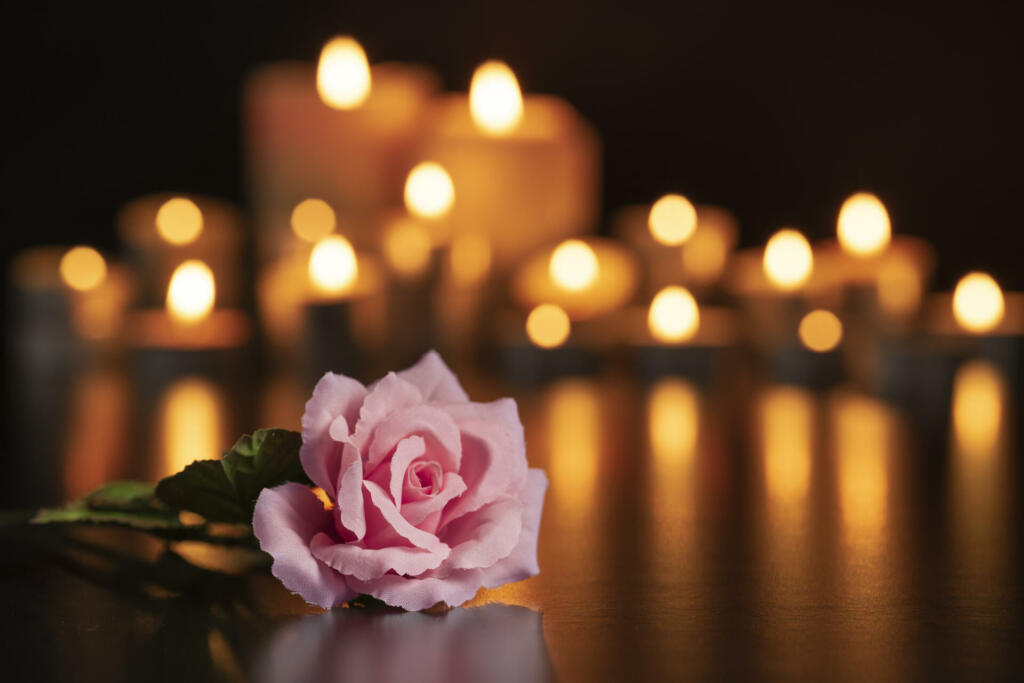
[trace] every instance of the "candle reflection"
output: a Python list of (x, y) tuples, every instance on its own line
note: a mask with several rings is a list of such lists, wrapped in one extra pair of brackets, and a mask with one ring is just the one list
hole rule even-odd
[(69, 500), (73, 500), (109, 481), (125, 476), (123, 469), (125, 464), (127, 421), (129, 394), (128, 384), (123, 375), (109, 370), (98, 369), (87, 372), (77, 379), (72, 389), (67, 439), (66, 460), (64, 470), (64, 495)]
[(758, 406), (765, 482), (773, 513), (790, 512), (805, 503), (810, 485), (813, 452), (814, 420), (814, 403), (812, 395), (806, 390), (789, 386), (771, 387), (762, 394)]
[(551, 386), (546, 410), (552, 496), (558, 507), (576, 519), (584, 518), (590, 507), (596, 481), (601, 448), (601, 412), (598, 393), (594, 383), (581, 379), (568, 379)]
[(852, 394), (844, 394), (837, 397), (833, 409), (833, 437), (837, 465), (841, 516), (848, 541), (873, 544), (880, 542), (887, 520), (887, 504), (889, 481), (888, 465), (892, 434), (890, 417), (883, 405), (863, 396)]
[(195, 460), (206, 459), (218, 459), (229, 437), (225, 432), (225, 414), (223, 397), (217, 387), (208, 380), (198, 377), (188, 376), (175, 381), (167, 390), (158, 409), (158, 426), (160, 437), (160, 454), (155, 464), (154, 480), (177, 472)]
[[(652, 483), (656, 519), (660, 526), (684, 516), (692, 507), (693, 468), (698, 438), (700, 406), (698, 392), (691, 382), (676, 378), (669, 378), (660, 381), (652, 387), (647, 400), (647, 421), (649, 441), (653, 458)], [(655, 547), (663, 547), (663, 543), (655, 543)]]

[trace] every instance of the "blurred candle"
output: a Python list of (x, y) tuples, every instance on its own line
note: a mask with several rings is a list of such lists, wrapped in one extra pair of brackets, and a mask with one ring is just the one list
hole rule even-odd
[(692, 203), (682, 195), (674, 194), (668, 194), (659, 199), (652, 205), (648, 220), (648, 225), (651, 233), (655, 240), (666, 246), (678, 246), (686, 242), (695, 233), (697, 226), (697, 213)]
[(860, 192), (848, 198), (841, 207), (837, 224), (838, 241), (845, 252), (858, 257), (875, 255), (886, 249), (891, 241), (891, 226), (887, 210), (878, 197), (870, 193)]
[(700, 322), (699, 310), (696, 301), (687, 289), (671, 285), (659, 292), (651, 302), (648, 317), (648, 326), (653, 336), (659, 341), (669, 343), (677, 343), (691, 339), (697, 332)]
[(329, 204), (345, 223), (345, 232), (358, 248), (375, 246), (374, 219), (378, 210), (400, 204), (403, 184), (425, 121), (428, 100), (437, 89), (436, 77), (423, 67), (393, 63), (370, 66), (364, 50), (352, 37), (338, 36), (324, 46), (317, 65), (300, 62), (281, 62), (262, 66), (250, 74), (244, 86), (244, 117), (249, 189), (253, 204), (260, 261), (264, 263), (290, 251), (293, 244), (287, 229), (290, 212), (301, 201), (314, 196)]
[(972, 272), (961, 278), (954, 291), (952, 301), (953, 313), (958, 324), (966, 331), (976, 334), (991, 332), (1002, 322), (1005, 312), (1005, 304), (1002, 290), (990, 275), (979, 272)]
[(763, 259), (763, 266), (766, 277), (773, 286), (783, 291), (790, 291), (798, 289), (809, 279), (813, 268), (813, 255), (809, 243), (801, 233), (791, 228), (784, 228), (773, 235), (766, 244)]
[(480, 231), (490, 240), (494, 267), (504, 270), (543, 244), (591, 229), (596, 225), (598, 206), (599, 152), (597, 138), (590, 126), (565, 101), (551, 96), (523, 95), (514, 73), (505, 63), (493, 61), (481, 65), (474, 74), (468, 95), (450, 94), (435, 101), (431, 123), (420, 154), (441, 164), (449, 172), (457, 198), (449, 219), (453, 232)]

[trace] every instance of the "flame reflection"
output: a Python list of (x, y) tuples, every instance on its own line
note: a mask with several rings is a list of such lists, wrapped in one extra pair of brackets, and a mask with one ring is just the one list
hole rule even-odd
[(875, 542), (880, 540), (887, 522), (889, 478), (888, 467), (892, 443), (892, 426), (890, 415), (882, 404), (860, 395), (844, 394), (838, 396), (833, 408), (833, 438), (837, 464), (840, 505), (843, 524), (849, 540)]
[(760, 397), (758, 411), (765, 481), (768, 495), (774, 509), (786, 509), (805, 503), (810, 485), (814, 442), (814, 401), (812, 395), (806, 390), (790, 386), (779, 386), (767, 389)]
[(699, 394), (692, 383), (678, 378), (668, 378), (662, 380), (651, 388), (647, 401), (647, 416), (648, 436), (653, 457), (652, 482), (656, 521), (663, 523), (677, 516), (680, 511), (692, 509), (694, 464), (699, 432), (700, 412)]
[(107, 482), (125, 476), (123, 468), (127, 447), (125, 436), (128, 429), (127, 417), (129, 410), (129, 385), (121, 374), (108, 370), (97, 369), (90, 371), (78, 378), (72, 390), (64, 472), (64, 493), (68, 500), (76, 499)]
[(586, 380), (573, 378), (561, 381), (551, 387), (546, 410), (552, 496), (559, 507), (572, 514), (582, 516), (590, 508), (595, 486), (601, 449), (601, 410), (598, 391), (594, 384)]
[(217, 387), (207, 380), (199, 377), (184, 377), (174, 382), (167, 390), (158, 409), (158, 423), (161, 452), (156, 464), (154, 478), (158, 479), (177, 472), (195, 460), (219, 458), (230, 437), (226, 433), (224, 399)]

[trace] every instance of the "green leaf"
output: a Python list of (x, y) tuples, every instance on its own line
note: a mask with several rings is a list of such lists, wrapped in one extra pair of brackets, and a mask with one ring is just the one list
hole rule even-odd
[(290, 482), (311, 483), (303, 471), (299, 457), (301, 434), (283, 429), (265, 429), (241, 437), (221, 460), (196, 461), (179, 473), (163, 479), (156, 487), (156, 495), (162, 502), (175, 508), (192, 511), (211, 521), (251, 523), (253, 510), (257, 498), (262, 489)]
[(154, 497), (154, 486), (142, 482), (120, 481), (104, 485), (81, 498), (58, 508), (45, 508), (40, 510), (31, 518), (30, 523), (38, 524), (61, 523), (108, 523), (124, 525), (144, 530), (168, 529), (181, 527), (177, 512), (169, 509)]

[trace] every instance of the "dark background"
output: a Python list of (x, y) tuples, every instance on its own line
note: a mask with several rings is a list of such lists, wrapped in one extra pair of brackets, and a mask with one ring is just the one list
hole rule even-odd
[(315, 58), (327, 37), (348, 32), (362, 40), (371, 60), (415, 60), (434, 66), (450, 89), (466, 89), (473, 67), (490, 56), (507, 60), (527, 91), (563, 95), (597, 126), (605, 142), (605, 214), (626, 203), (649, 201), (668, 189), (732, 208), (740, 218), (744, 243), (758, 243), (783, 224), (799, 226), (814, 238), (832, 234), (837, 206), (848, 193), (863, 188), (877, 192), (889, 207), (896, 231), (926, 236), (940, 247), (939, 286), (949, 287), (965, 269), (990, 269), (1006, 286), (1024, 288), (1019, 250), (1024, 112), (1021, 102), (1021, 3), (973, 2), (947, 6), (860, 2), (739, 2), (708, 0), (668, 3), (582, 1), (529, 4), (521, 2), (255, 2), (178, 0), (105, 7), (92, 3), (4, 3), (0, 18), (2, 60), (0, 210), (4, 265), (14, 248), (44, 242), (88, 242), (114, 247), (113, 215), (124, 200), (153, 191), (183, 190), (243, 199), (239, 106), (241, 77), (255, 64), (285, 58)]

